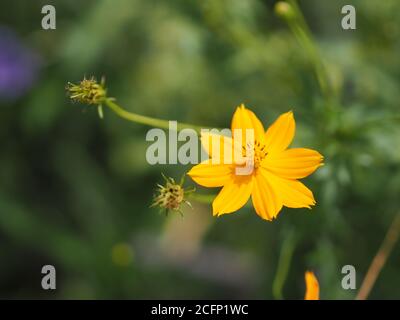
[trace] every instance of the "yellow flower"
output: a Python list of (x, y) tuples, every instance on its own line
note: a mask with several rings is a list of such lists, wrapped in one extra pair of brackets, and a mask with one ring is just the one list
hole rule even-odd
[[(295, 120), (291, 111), (283, 114), (265, 131), (263, 125), (253, 112), (248, 110), (243, 104), (235, 110), (231, 125), (232, 137), (217, 136), (221, 147), (219, 153), (220, 163), (214, 161), (215, 151), (212, 145), (215, 141), (216, 135), (211, 133), (203, 134), (201, 138), (203, 146), (211, 158), (193, 167), (187, 174), (197, 183), (206, 187), (223, 187), (213, 202), (213, 215), (220, 215), (234, 212), (243, 207), (251, 196), (255, 210), (260, 217), (266, 220), (273, 220), (284, 206), (294, 208), (310, 207), (316, 203), (312, 193), (304, 184), (297, 180), (309, 175), (322, 165), (323, 157), (316, 151), (304, 148), (295, 148), (287, 149), (293, 139), (295, 132)], [(244, 169), (243, 160), (227, 159), (226, 150), (231, 150), (234, 154), (238, 153), (245, 154), (244, 159), (252, 159), (252, 170), (250, 174), (238, 174), (240, 169)], [(254, 139), (247, 139), (246, 135), (251, 136), (251, 132)], [(240, 136), (240, 141), (236, 142)], [(237, 135), (238, 130), (241, 134)]]
[(306, 291), (304, 300), (319, 300), (319, 284), (317, 279), (313, 272), (309, 271), (308, 270), (305, 274)]

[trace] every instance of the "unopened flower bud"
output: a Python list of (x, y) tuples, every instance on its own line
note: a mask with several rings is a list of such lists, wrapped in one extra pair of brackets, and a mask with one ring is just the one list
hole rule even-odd
[(280, 17), (285, 19), (289, 19), (293, 17), (294, 17), (294, 11), (292, 7), (289, 3), (282, 1), (278, 1), (275, 6), (274, 11), (275, 9), (275, 14)]

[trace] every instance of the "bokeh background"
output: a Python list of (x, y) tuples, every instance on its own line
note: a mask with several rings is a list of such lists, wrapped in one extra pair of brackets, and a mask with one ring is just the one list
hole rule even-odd
[[(400, 209), (400, 130), (399, 126), (400, 76), (400, 2), (396, 0), (329, 1), (303, 0), (300, 5), (326, 68), (331, 90), (328, 97), (322, 93), (315, 76), (312, 58), (293, 34), (285, 21), (274, 14), (274, 0), (192, 0), (155, 1), (123, 0), (49, 1), (1, 0), (0, 20), (0, 298), (86, 299), (91, 298), (133, 299), (154, 298), (213, 298), (302, 299), (304, 295), (304, 272), (310, 268), (319, 278), (322, 299), (353, 299), (357, 291), (341, 289), (341, 267), (350, 263), (356, 267), (358, 288), (394, 216)], [(65, 93), (66, 82), (78, 82), (85, 75), (106, 76), (108, 91), (126, 109), (146, 115), (216, 127), (228, 127), (235, 107), (242, 102), (257, 113), (267, 127), (281, 113), (292, 109), (298, 122), (294, 145), (318, 149), (325, 157), (326, 165), (304, 181), (315, 193), (317, 204), (314, 209), (284, 209), (272, 224), (258, 218), (250, 206), (234, 214), (213, 219), (209, 204), (192, 203), (194, 209), (184, 208), (184, 218), (175, 213), (166, 216), (149, 207), (157, 184), (162, 181), (161, 172), (177, 179), (191, 167), (182, 165), (152, 166), (145, 161), (147, 127), (124, 121), (107, 109), (103, 120), (99, 119), (95, 108), (70, 103)], [(400, 299), (400, 249), (396, 246), (369, 296), (374, 299)], [(57, 290), (48, 292), (41, 288), (41, 267), (46, 264), (55, 265), (57, 272)], [(341, 27), (341, 7), (352, 3), (357, 9), (357, 30), (344, 31)], [(41, 30), (41, 7), (52, 3), (57, 9), (57, 30)], [(194, 186), (188, 177), (184, 186)], [(198, 188), (198, 192), (215, 191)]]

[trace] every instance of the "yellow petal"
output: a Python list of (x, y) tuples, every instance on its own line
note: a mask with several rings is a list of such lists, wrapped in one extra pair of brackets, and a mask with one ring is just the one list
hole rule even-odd
[(291, 149), (288, 149), (282, 152), (275, 154), (268, 155), (263, 162), (262, 165), (264, 167), (275, 174), (281, 177), (289, 179), (300, 179), (305, 177), (309, 175), (314, 172), (317, 168), (321, 166), (323, 158), (321, 154), (316, 151), (310, 149), (302, 148), (295, 148)]
[[(218, 134), (211, 132), (201, 132), (201, 142), (204, 149), (211, 158), (212, 163), (217, 164), (230, 164), (235, 163), (235, 159), (239, 159), (242, 154), (241, 144), (235, 144), (232, 138), (224, 135)], [(235, 151), (236, 155), (240, 155), (235, 157)]]
[(253, 204), (256, 211), (258, 215), (262, 218), (266, 220), (270, 220), (275, 219), (278, 214), (282, 208), (282, 201), (279, 195), (275, 191), (266, 177), (257, 170), (253, 184), (252, 199)]
[(236, 110), (233, 116), (231, 126), (233, 136), (235, 131), (241, 128), (242, 140), (244, 146), (246, 142), (246, 129), (254, 129), (254, 139), (259, 142), (264, 143), (264, 129), (263, 125), (254, 113), (248, 109), (242, 104)]
[(319, 284), (317, 279), (313, 272), (309, 271), (308, 270), (305, 274), (306, 291), (304, 300), (319, 300)]
[(316, 203), (313, 196), (312, 192), (305, 185), (299, 181), (295, 180), (291, 180), (279, 177), (274, 174), (263, 168), (259, 168), (259, 170), (267, 179), (269, 181), (275, 192), (277, 194), (281, 197), (283, 205), (287, 207), (294, 208), (302, 208), (304, 207), (309, 208)]
[(278, 153), (284, 150), (289, 146), (293, 139), (295, 132), (295, 122), (292, 110), (281, 115), (268, 129), (265, 134), (265, 141), (266, 149), (270, 154), (274, 153)]
[(213, 207), (213, 215), (220, 215), (236, 211), (245, 205), (249, 198), (252, 190), (253, 182), (253, 176), (236, 176), (232, 175), (233, 179), (229, 183), (225, 184), (218, 195), (214, 200), (212, 205)]
[(232, 173), (234, 169), (232, 165), (212, 164), (210, 160), (207, 160), (191, 168), (191, 169), (187, 174), (198, 184), (207, 187), (218, 187), (222, 186), (230, 181)]

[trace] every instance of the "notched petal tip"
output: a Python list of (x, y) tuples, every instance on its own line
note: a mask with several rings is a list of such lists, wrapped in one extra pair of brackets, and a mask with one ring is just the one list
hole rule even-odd
[(319, 156), (319, 160), (323, 161), (325, 157), (319, 152), (313, 149), (312, 150)]
[(242, 103), (236, 107), (234, 114), (235, 116), (235, 113), (240, 112), (243, 110), (247, 110), (244, 104)]
[(277, 217), (269, 217), (258, 215), (261, 219), (265, 221), (272, 222), (277, 219), (275, 218)]
[(197, 166), (194, 166), (185, 174), (191, 177), (192, 178), (194, 174), (194, 171), (197, 169), (195, 167)]
[(212, 210), (213, 216), (218, 218), (219, 217), (223, 215), (231, 213), (237, 211), (235, 210), (231, 212), (227, 212), (221, 211), (221, 209), (220, 208), (216, 208), (213, 201), (212, 208)]
[(291, 120), (295, 121), (295, 119), (294, 112), (291, 110), (285, 113), (285, 115)]
[(317, 203), (315, 199), (313, 199), (311, 203), (304, 208), (306, 208), (310, 210), (314, 209), (313, 208)]
[(215, 208), (214, 202), (212, 204), (212, 213), (214, 217), (218, 217), (222, 214)]

